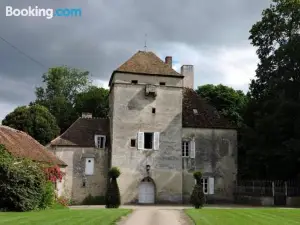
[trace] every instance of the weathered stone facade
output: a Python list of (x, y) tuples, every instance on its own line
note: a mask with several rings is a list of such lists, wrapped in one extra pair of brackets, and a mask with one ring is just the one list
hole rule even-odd
[[(183, 140), (195, 138), (196, 156), (190, 164), (187, 164), (184, 174), (184, 200), (187, 202), (192, 191), (193, 185), (195, 182), (193, 178), (192, 173), (188, 173), (188, 171), (193, 171), (198, 170), (202, 171), (204, 177), (210, 177), (214, 178), (214, 193), (211, 195), (207, 195), (209, 201), (226, 201), (230, 202), (233, 201), (233, 192), (236, 180), (237, 168), (237, 133), (235, 130), (225, 129), (212, 129), (190, 128), (183, 128)], [(187, 159), (191, 161), (193, 159)]]
[[(182, 164), (181, 156), (182, 116), (182, 78), (158, 77), (154, 78), (152, 76), (116, 73), (112, 82), (112, 90), (114, 94), (113, 103), (113, 116), (110, 118), (112, 131), (111, 134), (112, 159), (112, 165), (121, 168), (122, 174), (118, 180), (123, 203), (136, 202), (138, 197), (139, 184), (143, 178), (147, 176), (146, 169), (146, 165), (151, 165), (150, 173), (156, 185), (156, 201), (173, 201), (177, 202), (182, 200), (182, 178), (181, 174)], [(131, 139), (137, 139), (137, 135), (139, 131), (144, 132), (159, 132), (159, 150), (155, 151), (139, 150), (135, 147), (130, 146)], [(155, 97), (146, 95), (145, 93), (147, 84), (153, 84), (157, 93)], [(138, 84), (132, 85), (130, 81), (138, 78)], [(166, 86), (160, 86), (159, 82), (165, 82)], [(152, 113), (152, 108), (156, 109), (156, 113)]]
[[(63, 179), (61, 185), (58, 181), (58, 195), (66, 197), (69, 199), (71, 199), (74, 204), (81, 204), (84, 199), (89, 195), (96, 196), (104, 196), (105, 194), (107, 182), (107, 171), (108, 167), (107, 156), (107, 150), (94, 148), (65, 147), (52, 147), (51, 149), (59, 158), (64, 160), (69, 165), (64, 169), (66, 174)], [(85, 162), (86, 158), (94, 158), (94, 175), (85, 175)]]
[[(74, 123), (64, 134), (52, 141), (49, 148), (53, 150), (57, 156), (68, 164), (65, 180), (60, 185), (60, 194), (67, 196), (79, 204), (87, 195), (97, 196), (105, 194), (108, 169), (113, 166), (120, 167), (121, 175), (118, 179), (122, 203), (183, 203), (188, 201), (195, 183), (193, 176), (194, 171), (199, 170), (203, 172), (203, 185), (208, 201), (233, 201), (233, 193), (237, 170), (237, 132), (228, 122), (220, 116), (214, 107), (208, 105), (190, 88), (194, 86), (193, 66), (183, 66), (181, 75), (171, 68), (172, 59), (168, 56), (165, 63), (151, 52), (139, 52), (115, 71), (113, 73), (109, 82), (110, 87), (109, 104), (109, 119), (81, 118)], [(86, 157), (94, 157), (94, 174), (85, 176), (84, 170)], [(105, 135), (107, 141), (104, 149), (96, 148), (96, 135)], [(82, 186), (85, 179), (85, 187)]]

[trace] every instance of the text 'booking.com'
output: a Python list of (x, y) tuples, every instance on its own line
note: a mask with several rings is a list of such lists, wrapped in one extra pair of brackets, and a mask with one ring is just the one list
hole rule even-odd
[(6, 14), (4, 14), (8, 17), (43, 17), (47, 19), (51, 19), (55, 17), (81, 17), (82, 13), (82, 12), (81, 8), (59, 8), (55, 9), (47, 8), (40, 8), (37, 6), (33, 6), (35, 7), (30, 6), (26, 8), (14, 8), (11, 6), (6, 6), (5, 9)]

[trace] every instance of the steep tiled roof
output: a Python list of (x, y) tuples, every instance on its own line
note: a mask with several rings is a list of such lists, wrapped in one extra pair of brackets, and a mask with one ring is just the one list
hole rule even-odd
[(210, 128), (231, 129), (235, 129), (236, 127), (232, 125), (229, 121), (219, 114), (217, 110), (212, 106), (210, 105), (203, 99), (192, 89), (188, 88), (184, 88), (183, 93), (183, 127), (198, 128)]
[(122, 72), (137, 73), (141, 74), (162, 75), (182, 76), (182, 75), (174, 70), (157, 56), (152, 52), (139, 51), (135, 54), (128, 60), (117, 69), (114, 71)]
[(0, 144), (3, 144), (10, 153), (16, 157), (27, 158), (39, 162), (49, 163), (55, 165), (66, 166), (66, 163), (57, 158), (53, 153), (49, 151), (42, 145), (26, 133), (9, 127), (0, 125)]
[(87, 147), (91, 147), (95, 146), (94, 139), (94, 135), (106, 135), (106, 144), (108, 144), (109, 138), (109, 121), (108, 119), (98, 118), (79, 118), (61, 135), (55, 139), (51, 141), (50, 145), (55, 146), (70, 146)]

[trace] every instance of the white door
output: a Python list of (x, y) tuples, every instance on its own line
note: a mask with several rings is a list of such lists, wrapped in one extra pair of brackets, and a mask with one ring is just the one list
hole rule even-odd
[(154, 203), (155, 195), (155, 191), (154, 184), (151, 182), (141, 182), (139, 188), (139, 203), (146, 204), (152, 204)]

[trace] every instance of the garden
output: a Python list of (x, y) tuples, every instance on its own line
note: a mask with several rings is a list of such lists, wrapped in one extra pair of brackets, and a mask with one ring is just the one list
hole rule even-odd
[(121, 217), (126, 215), (132, 211), (128, 209), (117, 209), (120, 204), (120, 195), (117, 180), (120, 174), (119, 168), (113, 168), (109, 171), (110, 181), (105, 201), (107, 209), (85, 210), (72, 210), (68, 208), (69, 200), (63, 197), (57, 197), (55, 191), (55, 182), (63, 178), (64, 174), (58, 166), (35, 162), (28, 159), (17, 158), (13, 156), (6, 150), (4, 145), (0, 145), (0, 210), (0, 224), (5, 224), (16, 225), (20, 224), (24, 225), (39, 224), (84, 224), (88, 222), (90, 224), (99, 224), (108, 225), (113, 224)]

